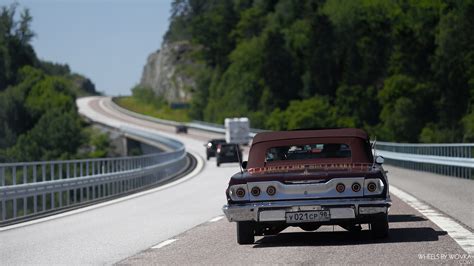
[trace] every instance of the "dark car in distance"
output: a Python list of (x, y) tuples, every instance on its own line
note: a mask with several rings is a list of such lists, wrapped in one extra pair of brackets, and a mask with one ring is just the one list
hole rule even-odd
[(177, 134), (182, 133), (187, 134), (187, 130), (188, 130), (187, 126), (183, 124), (180, 124), (176, 126), (176, 132)]
[(225, 144), (227, 140), (223, 139), (210, 139), (207, 144), (203, 145), (206, 147), (206, 159), (209, 160), (209, 158), (214, 157), (216, 157), (216, 153), (218, 145), (221, 144)]
[(242, 159), (242, 152), (238, 144), (229, 144), (225, 143), (227, 144), (219, 144), (216, 151), (216, 162), (218, 167), (223, 163), (240, 162)]

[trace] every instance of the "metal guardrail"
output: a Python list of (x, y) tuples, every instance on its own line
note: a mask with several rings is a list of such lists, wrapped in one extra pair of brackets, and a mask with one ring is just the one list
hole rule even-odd
[[(112, 98), (111, 103), (111, 107), (117, 110), (130, 116), (149, 121), (171, 126), (175, 126), (183, 124), (190, 128), (195, 129), (221, 134), (225, 134), (225, 129), (224, 125), (195, 120), (191, 121), (193, 122), (182, 123), (174, 121), (162, 119), (157, 118), (141, 114), (128, 110), (120, 106), (115, 102), (114, 98)], [(250, 132), (249, 137), (253, 138), (256, 134), (256, 133), (268, 131), (266, 130), (258, 129), (254, 128), (250, 128), (251, 134)]]
[(469, 179), (473, 179), (474, 175), (474, 144), (464, 143), (453, 144), (449, 143), (443, 144), (425, 144), (403, 143), (377, 142), (376, 147), (377, 153), (385, 158), (387, 163), (393, 165), (414, 170), (425, 171), (444, 175), (453, 176)]
[[(220, 124), (213, 123), (195, 120), (194, 119), (191, 123), (187, 123), (187, 127), (188, 126), (192, 128), (201, 129), (208, 131), (224, 133), (225, 135), (225, 126)], [(254, 128), (250, 128), (250, 132), (249, 137), (254, 137), (257, 133), (269, 131), (267, 130), (258, 129)]]
[(181, 124), (181, 123), (174, 121), (162, 119), (157, 118), (137, 113), (124, 108), (119, 105), (115, 103), (115, 98), (112, 98), (110, 102), (111, 103), (111, 107), (118, 111), (126, 114), (130, 116), (148, 121), (171, 126), (176, 126)]
[(0, 164), (0, 224), (6, 224), (20, 220), (26, 220), (49, 213), (71, 208), (128, 193), (148, 187), (170, 179), (183, 171), (189, 162), (183, 144), (177, 141), (157, 135), (128, 128), (121, 128), (124, 134), (133, 135), (168, 147), (172, 151), (147, 155), (128, 157), (40, 162), (18, 163), (10, 163)]
[(403, 153), (434, 156), (447, 157), (473, 158), (474, 152), (474, 143), (456, 143), (434, 144), (426, 144), (404, 143), (399, 143), (383, 142), (377, 141), (377, 148), (382, 150), (394, 152), (399, 153)]
[[(386, 163), (392, 165), (415, 170), (431, 172), (444, 175), (460, 177), (470, 179), (474, 178), (474, 143), (467, 144), (463, 143), (459, 144), (422, 144), (382, 142), (378, 141), (376, 146), (378, 154), (384, 156)], [(186, 123), (189, 127), (206, 131), (225, 134), (225, 128), (221, 125), (199, 121), (194, 121), (191, 123)], [(152, 120), (158, 122), (156, 119), (139, 114), (126, 110), (126, 113), (134, 116), (147, 117), (148, 120)], [(249, 138), (253, 138), (256, 134), (264, 130), (252, 129)], [(113, 103), (112, 106), (118, 110), (124, 109)], [(167, 121), (168, 124), (172, 121)]]

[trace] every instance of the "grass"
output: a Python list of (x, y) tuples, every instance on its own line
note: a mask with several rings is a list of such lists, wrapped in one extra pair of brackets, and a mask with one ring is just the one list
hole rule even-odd
[(163, 105), (159, 107), (153, 104), (143, 102), (137, 99), (132, 96), (116, 98), (115, 102), (120, 106), (131, 111), (152, 117), (180, 122), (188, 122), (192, 120), (189, 117), (187, 109), (172, 109), (167, 105)]

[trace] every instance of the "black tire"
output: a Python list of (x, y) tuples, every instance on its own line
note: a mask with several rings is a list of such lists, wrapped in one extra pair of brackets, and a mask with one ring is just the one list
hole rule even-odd
[(217, 165), (217, 167), (221, 167), (220, 166), (221, 163), (218, 161), (216, 161)]
[(386, 214), (384, 214), (379, 217), (376, 218), (371, 224), (371, 230), (374, 237), (375, 238), (384, 238), (388, 237), (389, 231), (388, 215)]
[(320, 225), (315, 225), (309, 224), (307, 225), (301, 225), (300, 227), (302, 230), (310, 232), (318, 230), (320, 227)]
[(210, 158), (208, 154), (207, 153), (206, 157), (207, 162)]
[(253, 222), (245, 221), (243, 222), (237, 222), (237, 240), (238, 244), (242, 245), (247, 244), (254, 244), (255, 240), (255, 234), (254, 229)]

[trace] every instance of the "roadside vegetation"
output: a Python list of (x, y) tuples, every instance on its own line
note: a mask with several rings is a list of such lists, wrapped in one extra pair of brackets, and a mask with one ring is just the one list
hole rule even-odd
[(32, 17), (27, 9), (18, 14), (16, 5), (4, 6), (0, 8), (0, 162), (35, 161), (107, 156), (110, 146), (107, 136), (85, 124), (80, 118), (76, 108), (75, 99), (80, 96), (96, 94), (95, 88), (91, 81), (80, 75), (71, 72), (68, 66), (43, 61), (38, 59), (30, 41), (36, 36), (31, 30)]
[(114, 100), (118, 105), (131, 111), (146, 115), (157, 118), (176, 121), (181, 122), (189, 122), (190, 120), (187, 109), (175, 109), (171, 108), (169, 104), (162, 97), (158, 96), (149, 88), (136, 87), (132, 89), (132, 96), (126, 97), (119, 97)]
[(362, 127), (381, 140), (403, 142), (474, 142), (474, 1), (441, 1), (333, 0), (173, 0), (171, 24), (165, 39), (169, 42), (187, 40), (198, 46), (208, 71), (200, 71), (189, 114), (192, 119), (222, 123), (225, 117), (247, 116), (251, 119), (252, 127), (276, 130), (319, 127)]

